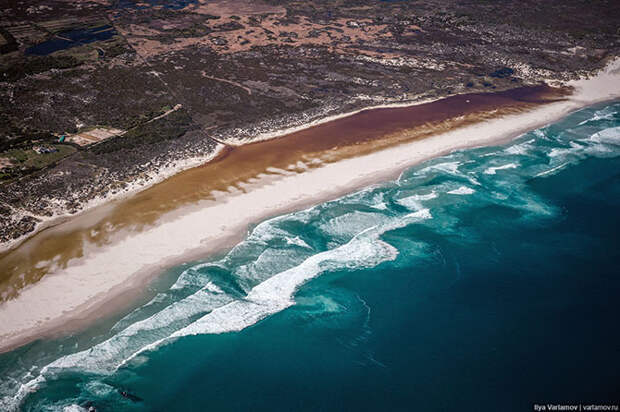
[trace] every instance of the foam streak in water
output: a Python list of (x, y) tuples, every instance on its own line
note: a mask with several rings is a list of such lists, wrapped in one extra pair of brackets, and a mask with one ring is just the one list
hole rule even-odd
[(357, 269), (376, 266), (380, 263), (396, 259), (398, 252), (393, 246), (379, 239), (381, 234), (432, 217), (428, 208), (408, 215), (398, 221), (381, 226), (372, 227), (360, 233), (347, 243), (339, 247), (311, 256), (298, 266), (277, 274), (253, 288), (244, 300), (238, 300), (216, 309), (193, 323), (166, 338), (147, 346), (124, 361), (125, 364), (146, 350), (152, 350), (172, 338), (202, 334), (217, 334), (242, 330), (273, 314), (285, 309), (294, 304), (293, 295), (300, 285), (328, 270), (349, 269)]

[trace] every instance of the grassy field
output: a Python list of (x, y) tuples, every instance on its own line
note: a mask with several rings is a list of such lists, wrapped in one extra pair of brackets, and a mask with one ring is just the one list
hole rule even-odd
[(75, 148), (71, 146), (56, 144), (58, 145), (50, 145), (54, 147), (59, 151), (51, 153), (40, 154), (31, 149), (13, 149), (6, 152), (3, 156), (13, 160), (14, 164), (14, 167), (18, 167), (30, 169), (40, 169), (45, 167), (75, 152)]

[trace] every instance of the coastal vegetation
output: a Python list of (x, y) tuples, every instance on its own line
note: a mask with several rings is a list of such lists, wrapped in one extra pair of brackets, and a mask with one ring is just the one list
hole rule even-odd
[[(42, 171), (36, 168), (1, 169), (0, 203), (30, 215), (50, 215), (43, 202), (28, 202), (31, 197), (47, 198), (57, 193), (72, 199), (66, 213), (73, 212), (120, 184), (191, 158), (212, 155), (218, 141), (236, 144), (253, 141), (259, 136), (370, 106), (432, 99), (463, 93), (499, 91), (543, 82), (552, 83), (587, 75), (604, 66), (620, 47), (613, 1), (604, 0), (586, 4), (577, 0), (547, 3), (532, 0), (503, 2), (442, 0), (397, 2), (375, 1), (251, 1), (230, 2), (222, 1), (147, 2), (82, 0), (71, 4), (56, 0), (42, 0), (35, 5), (14, 2), (0, 14), (2, 37), (19, 47), (4, 47), (0, 56), (0, 158), (7, 158), (7, 150), (29, 150), (43, 134), (50, 136), (79, 133), (97, 125), (128, 132), (68, 154), (61, 164), (52, 163)], [(9, 218), (0, 222), (0, 242), (5, 242), (18, 232)], [(156, 116), (180, 104), (184, 109), (147, 124)], [(56, 201), (50, 202), (56, 212), (63, 209)], [(64, 180), (53, 178), (63, 172)]]

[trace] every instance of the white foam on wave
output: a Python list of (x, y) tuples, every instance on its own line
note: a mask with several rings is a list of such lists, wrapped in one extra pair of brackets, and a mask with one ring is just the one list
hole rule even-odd
[(384, 202), (379, 203), (374, 205), (372, 205), (372, 208), (379, 210), (387, 210), (388, 208), (387, 204)]
[[(424, 139), (333, 163), (326, 164), (299, 175), (278, 177), (278, 184), (257, 185), (247, 192), (226, 195), (179, 213), (174, 219), (163, 220), (153, 227), (146, 227), (143, 231), (133, 232), (104, 247), (95, 247), (82, 259), (77, 259), (62, 270), (62, 276), (49, 275), (29, 288), (22, 290), (18, 297), (2, 303), (0, 313), (0, 336), (5, 340), (18, 340), (30, 335), (35, 328), (39, 331), (55, 328), (65, 320), (79, 317), (78, 312), (101, 303), (104, 298), (128, 289), (129, 280), (136, 282), (144, 278), (135, 276), (136, 272), (143, 275), (165, 262), (202, 251), (216, 250), (222, 246), (221, 239), (245, 231), (248, 224), (317, 199), (328, 198), (347, 191), (352, 187), (379, 180), (408, 166), (449, 151), (465, 147), (489, 144), (508, 134), (538, 126), (543, 121), (560, 117), (580, 105), (567, 100), (543, 106), (525, 114), (512, 115), (453, 130)], [(450, 161), (434, 167), (458, 173), (459, 162)]]
[(203, 287), (204, 285), (205, 278), (204, 274), (200, 272), (203, 269), (211, 267), (224, 268), (219, 262), (211, 262), (194, 265), (183, 271), (172, 286), (169, 288), (172, 290), (180, 290), (188, 287), (189, 286), (196, 286)]
[(584, 125), (588, 123), (595, 122), (601, 120), (612, 120), (614, 119), (614, 115), (618, 114), (617, 113), (615, 109), (611, 107), (607, 107), (607, 108), (600, 110), (596, 111), (592, 116), (592, 117), (581, 122), (577, 125)]
[(534, 177), (539, 177), (550, 176), (555, 174), (562, 170), (564, 167), (568, 165), (568, 162), (564, 163), (561, 163), (560, 165), (550, 168), (552, 169), (545, 170), (535, 175)]
[(499, 170), (514, 169), (518, 167), (517, 164), (513, 163), (503, 165), (494, 167), (490, 167), (485, 170), (484, 173), (490, 175), (495, 175), (497, 170)]
[[(381, 191), (377, 191), (377, 185), (371, 185), (371, 186), (352, 194), (339, 199), (339, 203), (349, 205), (356, 205), (368, 206), (377, 210), (387, 210), (388, 206), (385, 200), (385, 185)], [(403, 176), (401, 172), (400, 179)]]
[(168, 337), (146, 346), (123, 361), (121, 365), (126, 364), (145, 351), (152, 350), (172, 339), (187, 336), (203, 334), (217, 334), (240, 331), (271, 315), (294, 305), (294, 293), (302, 284), (328, 270), (347, 269), (357, 269), (373, 267), (383, 262), (393, 260), (397, 257), (398, 252), (394, 247), (380, 239), (382, 233), (433, 217), (428, 209), (423, 209), (388, 224), (369, 228), (358, 234), (347, 243), (336, 248), (311, 256), (299, 265), (271, 277), (253, 288), (243, 300), (237, 300), (216, 309), (189, 325), (179, 330)]
[(305, 255), (300, 253), (299, 249), (289, 248), (284, 248), (266, 247), (259, 255), (256, 259), (241, 265), (233, 269), (233, 277), (244, 286), (244, 289), (248, 288), (270, 276), (281, 271), (283, 267), (291, 267), (297, 265)]
[[(471, 146), (479, 146), (497, 142), (499, 137), (540, 126), (544, 122), (559, 118), (578, 107), (620, 95), (618, 59), (612, 67), (594, 79), (578, 81), (576, 98), (543, 106), (525, 114), (513, 115), (466, 127), (397, 147), (323, 166), (298, 176), (284, 176), (278, 185), (265, 185), (246, 193), (226, 197), (222, 202), (186, 214), (89, 254), (89, 258), (78, 262), (63, 270), (62, 276), (46, 276), (42, 281), (23, 291), (18, 298), (4, 303), (0, 315), (0, 335), (11, 337), (47, 322), (61, 320), (85, 302), (92, 302), (128, 280), (132, 274), (151, 265), (159, 264), (166, 258), (181, 255), (199, 246), (216, 247), (221, 236), (245, 230), (247, 223), (300, 204), (310, 195), (329, 197), (364, 181), (387, 175), (377, 173), (388, 170), (392, 172), (450, 150)], [(546, 138), (543, 131), (535, 131), (541, 138)]]
[(115, 388), (108, 384), (98, 380), (93, 380), (95, 381), (90, 381), (85, 384), (84, 388), (91, 394), (101, 398), (109, 395), (115, 392)]
[(223, 290), (216, 285), (212, 282), (208, 282), (205, 286), (204, 288), (205, 290), (215, 294), (222, 294), (224, 293)]
[[(464, 178), (468, 180), (472, 184), (476, 185), (480, 185), (480, 182), (470, 173), (465, 173), (460, 170), (460, 168), (463, 164), (468, 162), (458, 161), (454, 161), (452, 162), (444, 162), (429, 166), (425, 167), (414, 173), (414, 176), (426, 176), (430, 172), (443, 172), (447, 174)], [(493, 156), (498, 153), (494, 152), (486, 155), (479, 155), (482, 157), (489, 156)], [(452, 155), (449, 157), (453, 157), (456, 155)]]
[(44, 384), (46, 380), (44, 376), (40, 375), (34, 378), (23, 384), (21, 384), (16, 394), (12, 396), (7, 396), (1, 399), (0, 400), (0, 410), (10, 412), (19, 410), (19, 407), (26, 397), (32, 393), (36, 392), (42, 384)]
[(600, 131), (594, 134), (587, 139), (586, 140), (590, 142), (607, 144), (614, 145), (620, 145), (620, 126), (617, 127), (607, 128)]
[(610, 127), (602, 130), (584, 138), (568, 142), (570, 147), (564, 148), (552, 148), (547, 156), (552, 160), (553, 164), (577, 161), (587, 156), (604, 157), (618, 154), (618, 146), (620, 146), (620, 127)]
[(455, 161), (453, 162), (444, 162), (428, 166), (419, 170), (415, 175), (424, 175), (431, 171), (439, 171), (444, 172), (450, 174), (460, 174), (459, 169), (461, 162)]
[(460, 186), (459, 188), (452, 190), (451, 190), (447, 192), (448, 194), (459, 195), (467, 195), (475, 193), (475, 190), (466, 186)]
[(536, 136), (537, 139), (546, 140), (550, 140), (543, 129), (536, 129), (531, 132)]
[(416, 194), (396, 200), (396, 203), (400, 204), (400, 205), (405, 207), (410, 210), (414, 210), (415, 211), (423, 209), (422, 203), (421, 202), (437, 198), (438, 194), (434, 191), (426, 194)]
[[(294, 304), (293, 295), (300, 285), (328, 270), (347, 269), (358, 269), (375, 266), (386, 261), (394, 260), (398, 254), (396, 248), (378, 238), (384, 233), (432, 217), (429, 209), (423, 209), (386, 224), (373, 226), (356, 235), (347, 243), (334, 249), (316, 254), (306, 259), (299, 265), (277, 274), (254, 287), (243, 300), (234, 300), (229, 296), (221, 293), (221, 289), (210, 282), (201, 290), (179, 301), (175, 302), (146, 319), (135, 323), (109, 339), (86, 350), (65, 356), (45, 366), (37, 377), (22, 385), (14, 397), (6, 400), (6, 405), (19, 405), (28, 394), (34, 392), (49, 377), (63, 371), (76, 370), (100, 374), (110, 374), (146, 351), (153, 349), (170, 340), (185, 336), (200, 334), (212, 334), (239, 331)], [(157, 334), (146, 334), (143, 332), (167, 331), (174, 322), (192, 317), (201, 312), (209, 312), (192, 323), (162, 337)]]
[(361, 211), (356, 210), (352, 212), (343, 214), (332, 218), (320, 224), (319, 228), (331, 238), (338, 239), (342, 241), (347, 240), (367, 228), (385, 223), (390, 218), (381, 213), (377, 213)]
[(66, 406), (63, 408), (63, 412), (82, 412), (86, 411), (86, 409), (76, 404), (71, 404), (73, 405)]
[(531, 140), (510, 146), (504, 150), (505, 153), (515, 155), (524, 155), (528, 153), (533, 147), (532, 146), (533, 141), (534, 143), (534, 139), (531, 139)]
[(574, 154), (583, 151), (584, 147), (581, 144), (571, 141), (568, 148), (552, 148), (548, 154), (548, 157), (553, 158), (559, 158), (563, 159), (569, 154)]
[(282, 239), (290, 235), (289, 233), (278, 226), (279, 223), (285, 220), (290, 216), (284, 215), (282, 216), (278, 216), (262, 222), (257, 225), (256, 226), (249, 235), (247, 240), (243, 243), (255, 241), (267, 243), (275, 239)]
[(122, 331), (108, 339), (86, 350), (72, 354), (64, 356), (46, 366), (42, 371), (42, 375), (67, 370), (104, 374), (113, 372), (122, 360), (145, 345), (167, 336), (175, 330), (174, 324), (181, 326), (193, 317), (210, 311), (217, 307), (222, 306), (232, 301), (232, 297), (224, 294), (220, 288), (209, 281), (204, 288), (185, 298), (171, 304), (160, 311), (145, 319), (132, 324)]
[(303, 248), (312, 249), (305, 241), (298, 236), (294, 236), (296, 237), (285, 237), (287, 244), (292, 245), (298, 246)]
[[(378, 238), (385, 231), (404, 225), (399, 223), (380, 227), (372, 227), (355, 236), (351, 241), (337, 248), (311, 256), (300, 265), (280, 273), (272, 277), (253, 288), (244, 300), (236, 301), (215, 310), (197, 321), (174, 333), (171, 337), (177, 337), (200, 334), (214, 334), (241, 330), (257, 322), (267, 316), (285, 309), (293, 304), (293, 294), (300, 285), (326, 271), (344, 268), (351, 269), (356, 269), (375, 266), (385, 261), (394, 260), (399, 252), (392, 246)], [(410, 215), (408, 221), (431, 218), (428, 208)]]

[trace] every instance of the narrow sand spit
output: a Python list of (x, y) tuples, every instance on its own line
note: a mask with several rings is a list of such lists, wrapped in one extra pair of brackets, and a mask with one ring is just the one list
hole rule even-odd
[(223, 150), (213, 162), (180, 174), (130, 198), (99, 208), (37, 234), (14, 250), (0, 256), (0, 317), (0, 350), (7, 350), (42, 336), (83, 326), (93, 319), (126, 307), (142, 290), (141, 286), (164, 268), (226, 248), (244, 235), (248, 225), (274, 215), (320, 202), (393, 177), (409, 166), (456, 149), (494, 144), (554, 121), (577, 109), (597, 102), (620, 97), (620, 60), (592, 79), (571, 82), (575, 93), (565, 98), (547, 87), (486, 95), (457, 96), (411, 108), (387, 109), (382, 112), (364, 112), (275, 140)]

